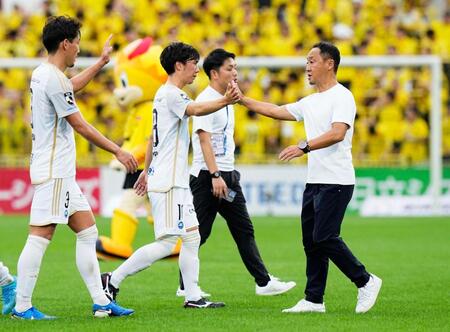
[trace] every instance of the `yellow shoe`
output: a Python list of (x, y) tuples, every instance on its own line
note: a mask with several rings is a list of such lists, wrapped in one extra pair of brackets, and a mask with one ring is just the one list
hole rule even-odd
[(105, 236), (100, 236), (96, 242), (96, 246), (97, 256), (101, 259), (107, 260), (112, 259), (118, 258), (122, 259), (126, 259), (132, 255), (133, 251), (131, 246), (122, 245), (115, 243), (112, 239)]
[[(133, 216), (119, 209), (114, 209), (113, 216), (111, 222), (111, 238), (104, 236), (100, 236), (96, 244), (96, 248), (99, 258), (118, 258), (127, 259), (133, 252), (132, 244), (136, 234), (138, 224), (138, 220)], [(101, 256), (106, 255), (106, 257)]]

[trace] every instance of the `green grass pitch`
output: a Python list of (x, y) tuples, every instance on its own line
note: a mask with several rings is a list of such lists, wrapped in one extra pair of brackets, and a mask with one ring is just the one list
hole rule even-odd
[[(49, 322), (36, 321), (32, 322), (16, 321), (0, 315), (0, 331), (54, 330), (59, 331), (242, 331), (413, 331), (449, 330), (450, 323), (450, 218), (371, 218), (347, 217), (342, 228), (343, 237), (356, 256), (373, 272), (383, 279), (383, 286), (377, 303), (371, 311), (363, 315), (355, 315), (356, 289), (335, 266), (331, 263), (325, 299), (327, 314), (282, 314), (281, 310), (293, 305), (302, 297), (305, 281), (305, 258), (301, 244), (301, 232), (298, 218), (254, 218), (256, 238), (262, 256), (270, 273), (283, 279), (296, 281), (298, 286), (287, 294), (274, 297), (256, 297), (254, 283), (241, 261), (233, 241), (223, 220), (216, 220), (212, 235), (207, 244), (200, 251), (201, 264), (200, 283), (203, 289), (213, 294), (212, 299), (226, 302), (226, 308), (213, 310), (187, 310), (182, 307), (183, 300), (175, 296), (178, 279), (177, 261), (173, 259), (163, 260), (123, 282), (118, 300), (120, 304), (137, 310), (132, 317), (97, 320), (92, 317), (90, 297), (75, 266), (75, 237), (66, 226), (59, 226), (44, 258), (32, 303), (45, 313), (58, 316), (58, 320)], [(0, 216), (0, 258), (15, 274), (17, 260), (27, 235), (27, 216)], [(153, 230), (142, 220), (134, 248), (153, 240)], [(108, 234), (109, 228), (107, 219), (97, 218), (100, 234)], [(109, 271), (118, 266), (117, 262), (101, 262), (101, 271)]]

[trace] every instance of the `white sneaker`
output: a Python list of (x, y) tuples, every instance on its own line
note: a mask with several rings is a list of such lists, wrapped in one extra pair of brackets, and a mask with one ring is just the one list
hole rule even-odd
[(304, 299), (302, 299), (294, 306), (290, 308), (282, 310), (283, 313), (306, 313), (311, 312), (324, 313), (326, 312), (325, 305), (324, 303), (319, 304), (308, 301)]
[[(180, 287), (179, 286), (176, 292), (176, 296), (179, 297), (185, 297), (185, 290), (180, 289)], [(200, 289), (201, 293), (201, 297), (204, 298), (211, 297), (211, 294), (207, 293)]]
[(284, 293), (288, 291), (296, 286), (296, 283), (292, 281), (287, 282), (283, 282), (278, 279), (278, 278), (271, 276), (270, 275), (270, 280), (266, 286), (261, 287), (257, 285), (256, 286), (256, 295), (265, 296), (269, 296), (276, 295)]
[(374, 305), (376, 301), (379, 292), (382, 285), (382, 280), (376, 276), (370, 273), (370, 279), (364, 287), (358, 288), (357, 304), (355, 311), (357, 313), (364, 313), (370, 310)]

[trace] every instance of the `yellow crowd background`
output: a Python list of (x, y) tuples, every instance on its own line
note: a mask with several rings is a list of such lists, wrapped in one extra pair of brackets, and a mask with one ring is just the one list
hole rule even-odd
[[(134, 1), (82, 0), (44, 1), (40, 11), (30, 13), (17, 5), (12, 12), (0, 12), (0, 58), (17, 57), (41, 57), (45, 55), (41, 40), (41, 32), (47, 16), (65, 14), (78, 17), (82, 22), (81, 56), (97, 56), (110, 32), (114, 34), (114, 48), (119, 49), (134, 39), (151, 35), (155, 42), (163, 46), (174, 40), (180, 40), (195, 46), (203, 57), (216, 47), (221, 47), (240, 56), (304, 56), (313, 44), (321, 40), (333, 41), (339, 48), (342, 56), (357, 55), (409, 55), (438, 54), (443, 60), (442, 120), (444, 157), (450, 158), (450, 105), (449, 101), (450, 7), (443, 11), (430, 1), (330, 0), (313, 1), (279, 0), (266, 1), (234, 0), (219, 1), (199, 0), (138, 0)], [(354, 165), (424, 165), (428, 160), (430, 96), (430, 73), (427, 68), (404, 68), (340, 68), (338, 80), (350, 88), (355, 96), (358, 110), (353, 145)], [(28, 91), (30, 71), (20, 68), (0, 69), (0, 161), (6, 165), (23, 164), (30, 150), (29, 101)], [(296, 143), (305, 136), (302, 124), (266, 119), (236, 104), (236, 137), (238, 162), (273, 162), (282, 147)], [(249, 96), (279, 104), (294, 102), (313, 91), (305, 81), (304, 69), (285, 68), (278, 70), (240, 68), (240, 88)], [(121, 143), (126, 112), (120, 109), (112, 95), (113, 85), (112, 70), (105, 70), (81, 93), (76, 96), (77, 103), (85, 118), (114, 141)], [(106, 162), (111, 157), (77, 137), (78, 164), (83, 165), (95, 165)], [(207, 84), (207, 76), (201, 75), (188, 90), (193, 99)]]

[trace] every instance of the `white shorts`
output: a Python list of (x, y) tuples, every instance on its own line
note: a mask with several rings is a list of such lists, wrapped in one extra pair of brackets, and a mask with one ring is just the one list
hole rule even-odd
[(152, 192), (148, 192), (148, 195), (151, 202), (154, 221), (154, 226), (155, 238), (158, 239), (166, 236), (175, 235), (180, 236), (184, 235), (193, 228), (198, 225), (198, 222), (193, 203), (193, 198), (190, 189), (180, 188), (173, 188), (169, 191), (164, 193)]
[(32, 202), (30, 216), (30, 225), (37, 226), (43, 226), (51, 224), (68, 224), (69, 217), (77, 211), (92, 211), (85, 197), (81, 191), (74, 177), (69, 178), (61, 178), (51, 179), (44, 183), (34, 186), (35, 191)]

